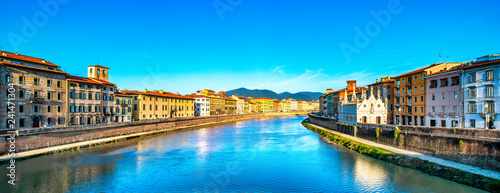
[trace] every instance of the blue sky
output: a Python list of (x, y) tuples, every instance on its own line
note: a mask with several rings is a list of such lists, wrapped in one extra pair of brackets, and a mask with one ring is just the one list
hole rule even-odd
[(438, 60), (441, 52), (444, 61), (464, 61), (488, 54), (500, 52), (500, 21), (500, 3), (496, 1), (427, 1), (417, 0), (361, 1), (357, 0), (337, 2), (328, 0), (294, 1), (280, 2), (260, 0), (224, 0), (206, 1), (184, 0), (158, 1), (146, 3), (142, 1), (100, 1), (43, 0), (30, 2), (14, 1), (2, 1), (0, 33), (0, 45), (4, 50), (44, 58), (63, 67), (64, 71), (74, 75), (86, 75), (86, 66), (99, 63), (110, 68), (110, 78), (119, 88), (138, 89), (162, 89), (183, 94), (192, 93), (199, 89), (227, 90), (243, 87), (254, 89), (269, 89), (279, 92), (318, 91), (323, 92), (327, 88), (339, 89), (345, 87), (345, 79), (357, 79), (360, 86), (374, 82), (377, 77), (392, 76), (434, 63)]

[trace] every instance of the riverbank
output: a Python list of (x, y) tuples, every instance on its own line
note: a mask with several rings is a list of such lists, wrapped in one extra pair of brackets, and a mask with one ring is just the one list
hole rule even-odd
[(302, 122), (303, 126), (323, 136), (323, 139), (331, 143), (343, 146), (347, 148), (372, 157), (381, 160), (397, 165), (409, 168), (456, 182), (485, 190), (492, 192), (500, 192), (500, 174), (497, 172), (454, 162), (445, 160), (422, 154), (392, 147), (380, 144), (363, 139), (341, 133), (315, 125), (305, 120)]
[[(248, 120), (253, 119), (292, 116), (306, 115), (308, 112), (293, 112), (291, 113), (269, 113), (242, 115), (197, 118), (172, 121), (167, 121), (159, 123), (140, 124), (115, 127), (111, 127), (104, 125), (100, 128), (87, 129), (81, 130), (66, 130), (47, 132), (21, 134), (16, 137), (16, 147), (23, 147), (28, 150), (22, 151), (18, 150), (12, 157), (7, 154), (0, 156), (0, 164), (9, 162), (11, 159), (22, 160), (40, 156), (68, 151), (78, 150), (84, 148), (93, 147), (129, 139), (146, 136), (170, 132), (186, 130), (197, 127)], [(55, 145), (50, 145), (53, 140), (60, 142)], [(10, 145), (7, 140), (2, 146), (7, 147)], [(29, 147), (40, 147), (42, 148), (29, 149)], [(59, 139), (52, 139), (58, 137)]]

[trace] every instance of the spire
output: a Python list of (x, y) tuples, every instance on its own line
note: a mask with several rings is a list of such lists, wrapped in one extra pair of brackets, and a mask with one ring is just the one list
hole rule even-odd
[(353, 89), (352, 97), (352, 101), (356, 101), (357, 100), (356, 93), (356, 88)]
[(369, 98), (373, 97), (374, 96), (374, 92), (373, 88), (374, 90), (373, 86), (370, 86), (370, 94)]
[(367, 91), (363, 90), (361, 92), (362, 96), (361, 94), (361, 100), (365, 100), (366, 98), (365, 92)]
[(380, 90), (382, 89), (377, 89), (377, 98), (380, 99), (381, 99), (381, 91)]
[(345, 89), (344, 92), (344, 103), (347, 103), (348, 101), (347, 89)]

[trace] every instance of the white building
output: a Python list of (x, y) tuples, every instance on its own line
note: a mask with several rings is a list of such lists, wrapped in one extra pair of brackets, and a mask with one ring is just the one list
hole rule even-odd
[(366, 95), (364, 90), (362, 93), (361, 98), (357, 98), (355, 90), (350, 100), (346, 91), (344, 99), (340, 102), (338, 122), (342, 123), (354, 125), (358, 122), (376, 124), (387, 124), (387, 113), (388, 107), (387, 103), (387, 99), (383, 100), (382, 99), (380, 90), (378, 90), (377, 95), (379, 97), (375, 97), (373, 93), (373, 88), (372, 88), (368, 97)]
[(462, 86), (464, 97), (465, 127), (491, 129), (500, 127), (500, 120), (495, 118), (500, 112), (498, 108), (500, 101), (500, 91), (499, 87), (500, 83), (500, 54), (494, 54), (478, 58), (477, 58), (475, 62), (469, 64), (463, 68), (462, 79)]
[(202, 95), (191, 95), (195, 100), (195, 106), (194, 104), (195, 110), (195, 117), (204, 116), (210, 116), (210, 98), (206, 96)]
[(245, 98), (241, 96), (236, 95), (232, 95), (232, 97), (230, 98), (237, 100), (237, 109), (236, 114), (244, 114), (245, 100)]
[(298, 109), (298, 101), (294, 100), (289, 100), (290, 102), (290, 110), (293, 111), (297, 111)]

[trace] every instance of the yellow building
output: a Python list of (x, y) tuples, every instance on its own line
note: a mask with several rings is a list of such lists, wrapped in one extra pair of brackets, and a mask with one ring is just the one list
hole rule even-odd
[(280, 104), (280, 110), (284, 112), (288, 112), (291, 111), (291, 105), (289, 101), (283, 100), (282, 100)]
[(273, 112), (274, 110), (274, 100), (270, 98), (267, 98), (261, 97), (259, 98), (252, 98), (251, 101), (259, 102), (261, 104), (260, 106), (261, 110), (258, 112)]
[(121, 93), (127, 94), (133, 96), (132, 115), (133, 120), (139, 120), (162, 119), (170, 118), (187, 117), (194, 117), (194, 99), (190, 97), (171, 93), (169, 92), (165, 92), (162, 90), (149, 91), (145, 90), (141, 92), (139, 91), (120, 90)]
[(251, 108), (250, 101), (246, 99), (244, 101), (244, 109), (243, 113), (244, 113), (246, 114), (251, 112)]
[(210, 98), (210, 114), (211, 116), (216, 115), (222, 115), (227, 113), (226, 110), (225, 103), (226, 105), (225, 96), (225, 92), (222, 92), (222, 91), (217, 94), (215, 91), (208, 89), (204, 89), (202, 90), (198, 90), (196, 94), (206, 96)]
[(235, 99), (230, 98), (226, 97), (225, 100), (225, 114), (229, 114), (228, 115), (232, 114), (236, 114), (237, 112), (237, 100)]

